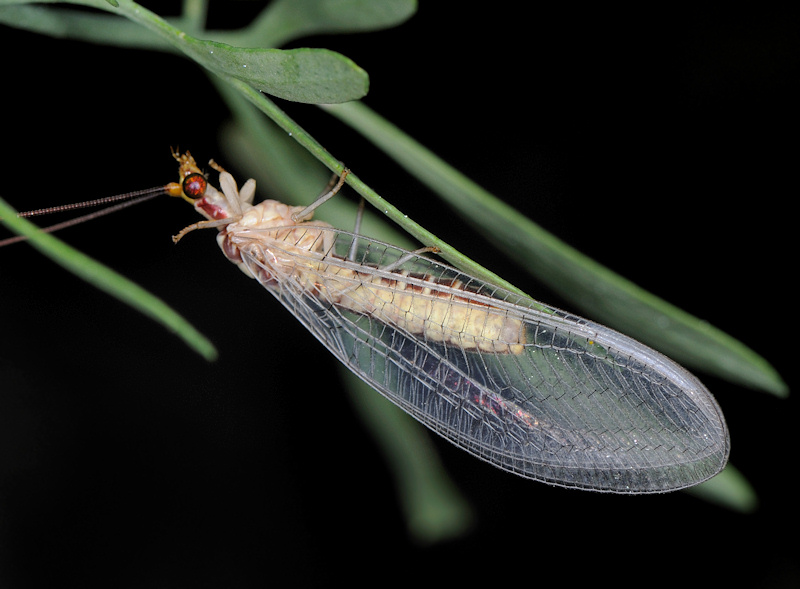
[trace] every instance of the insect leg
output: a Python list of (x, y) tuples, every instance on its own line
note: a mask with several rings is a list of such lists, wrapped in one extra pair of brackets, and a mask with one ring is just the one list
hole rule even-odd
[(365, 207), (365, 200), (362, 196), (360, 200), (357, 212), (356, 219), (354, 226), (353, 233), (354, 234), (352, 243), (348, 255), (348, 260), (354, 261), (358, 245), (358, 236), (360, 233), (360, 228)]
[[(317, 198), (313, 203), (298, 213), (292, 214), (292, 220), (295, 222), (302, 222), (310, 219), (314, 210), (339, 192), (344, 184), (346, 176), (349, 174), (349, 170), (345, 168), (335, 185)], [(329, 182), (329, 186), (333, 183), (333, 178), (330, 184)]]
[(426, 246), (407, 253), (394, 262), (385, 266), (380, 267), (381, 270), (386, 271), (393, 271), (400, 266), (409, 260), (423, 253), (438, 253), (441, 251), (438, 247), (432, 246)]
[(218, 227), (232, 223), (232, 219), (228, 218), (222, 219), (201, 221), (188, 226), (183, 229), (176, 235), (172, 237), (174, 243), (178, 243), (188, 232), (198, 229)]

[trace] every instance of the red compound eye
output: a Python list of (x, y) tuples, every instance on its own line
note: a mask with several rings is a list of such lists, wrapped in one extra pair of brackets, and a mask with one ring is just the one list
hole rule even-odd
[(185, 195), (190, 198), (195, 199), (201, 198), (204, 194), (207, 186), (207, 182), (204, 176), (199, 173), (192, 173), (185, 177), (182, 183), (182, 188)]

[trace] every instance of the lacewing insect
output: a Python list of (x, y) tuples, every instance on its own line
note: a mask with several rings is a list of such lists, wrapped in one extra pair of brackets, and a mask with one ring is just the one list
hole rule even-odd
[(180, 182), (167, 185), (163, 191), (188, 201), (206, 219), (181, 230), (175, 242), (194, 229), (217, 227), (217, 240), (225, 256), (277, 298), (332, 354), (364, 381), (435, 432), (478, 457), (521, 476), (563, 487), (631, 494), (673, 491), (700, 483), (723, 470), (729, 454), (729, 435), (720, 407), (699, 380), (665, 356), (613, 330), (479, 280), (423, 255), (435, 251), (432, 247), (412, 252), (311, 219), (313, 209), (341, 189), (345, 177), (309, 207), (291, 206), (269, 199), (254, 205), (255, 183), (251, 178), (239, 190), (233, 176), (212, 161), (221, 190), (211, 185), (190, 154), (173, 153), (180, 166)]

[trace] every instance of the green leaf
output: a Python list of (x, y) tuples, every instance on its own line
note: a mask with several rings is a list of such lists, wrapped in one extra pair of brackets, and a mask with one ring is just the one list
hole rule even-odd
[(374, 31), (396, 26), (407, 20), (416, 12), (417, 4), (415, 0), (279, 0), (272, 2), (247, 28), (228, 34), (225, 41), (244, 46), (254, 45), (278, 47), (288, 42), (304, 36), (337, 33), (348, 33)]
[(74, 10), (39, 6), (2, 6), (8, 0), (0, 0), (0, 23), (17, 28), (61, 39), (73, 39), (112, 46), (167, 51), (174, 51), (173, 47), (164, 40), (144, 29), (140, 25), (125, 19), (105, 14), (89, 12), (78, 12)]
[(216, 73), (236, 78), (268, 94), (287, 100), (306, 103), (338, 103), (356, 99), (366, 95), (368, 88), (368, 79), (365, 72), (348, 59), (337, 53), (321, 49), (297, 49), (293, 50), (261, 49), (241, 49), (218, 43), (190, 40), (183, 50), (199, 63)]
[(644, 342), (683, 364), (747, 386), (785, 397), (789, 388), (766, 360), (737, 340), (718, 329), (644, 290), (564, 243), (470, 180), (413, 139), (360, 103), (325, 107), (327, 111), (357, 130), (441, 196), (445, 201), (489, 237), (498, 248), (551, 288), (583, 310), (586, 314)]
[(0, 223), (28, 238), (28, 243), (60, 265), (86, 281), (150, 317), (172, 331), (194, 350), (209, 361), (216, 359), (217, 352), (212, 343), (200, 333), (182, 317), (158, 298), (146, 291), (136, 284), (64, 243), (50, 234), (44, 233), (26, 219), (18, 218), (14, 209), (0, 198)]

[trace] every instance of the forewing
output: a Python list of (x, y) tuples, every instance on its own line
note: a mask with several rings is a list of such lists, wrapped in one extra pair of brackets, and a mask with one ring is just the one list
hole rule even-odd
[[(356, 257), (346, 260), (354, 235), (329, 229), (335, 237), (333, 250), (314, 256), (323, 264), (309, 265), (309, 256), (286, 246), (280, 255), (294, 260), (304, 280), (297, 280), (290, 271), (276, 282), (261, 281), (336, 357), (358, 376), (431, 429), (475, 455), (519, 475), (561, 486), (627, 493), (643, 493), (673, 490), (697, 484), (719, 472), (728, 460), (729, 440), (722, 413), (711, 395), (696, 378), (669, 359), (619, 333), (485, 283), (425, 257), (413, 255), (396, 267), (407, 251), (359, 236)], [(524, 323), (524, 342), (521, 353), (480, 350), (434, 339), (347, 309), (308, 284), (340, 283), (348, 274), (354, 288), (374, 276), (386, 276), (385, 285), (373, 288), (395, 289), (448, 300), (450, 305), (488, 309), (499, 317), (519, 318)], [(244, 255), (245, 262), (256, 277), (263, 273), (270, 255)], [(431, 283), (442, 285), (434, 295), (422, 292)], [(268, 247), (280, 249), (285, 245), (275, 241)]]

